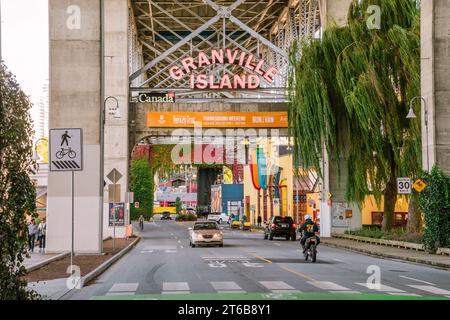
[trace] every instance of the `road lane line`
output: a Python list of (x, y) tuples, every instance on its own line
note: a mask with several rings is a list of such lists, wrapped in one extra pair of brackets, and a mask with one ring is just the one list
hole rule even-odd
[(399, 277), (407, 279), (412, 280), (419, 282), (424, 283), (428, 285), (435, 286), (435, 285), (436, 284), (425, 281), (417, 279), (414, 278), (401, 275)]
[(414, 285), (408, 285), (408, 286), (413, 288), (431, 293), (438, 295), (450, 295), (450, 291), (432, 286)]
[(413, 293), (409, 293), (403, 292), (405, 293), (392, 292), (387, 293), (390, 295), (399, 296), (410, 296), (421, 297), (421, 295)]
[(308, 281), (308, 283), (318, 288), (323, 290), (340, 291), (352, 291), (351, 289), (347, 288), (333, 282), (325, 281)]
[(284, 270), (294, 274), (298, 276), (303, 278), (312, 282), (314, 282), (319, 281), (302, 273), (298, 271), (296, 271), (284, 266), (280, 266), (280, 268), (284, 269)]
[(405, 291), (400, 289), (395, 288), (385, 285), (380, 284), (380, 288), (379, 289), (375, 288), (369, 288), (368, 284), (366, 283), (354, 283), (356, 284), (364, 287), (370, 290), (374, 290), (379, 291), (393, 293), (405, 293)]
[(253, 256), (258, 259), (259, 259), (268, 263), (274, 263), (270, 260), (265, 258), (250, 252), (246, 251), (249, 254)]

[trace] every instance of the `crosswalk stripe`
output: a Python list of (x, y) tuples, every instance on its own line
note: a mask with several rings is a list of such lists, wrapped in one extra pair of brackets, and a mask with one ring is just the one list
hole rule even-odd
[(373, 288), (375, 289), (369, 288), (369, 287), (367, 283), (354, 283), (356, 284), (364, 287), (370, 290), (374, 290), (378, 291), (394, 293), (401, 293), (406, 291), (399, 289), (395, 288), (385, 285), (380, 284), (380, 288), (379, 289)]
[(332, 282), (322, 281), (310, 281), (306, 282), (318, 288), (323, 290), (342, 291), (351, 291), (351, 289), (347, 288)]
[(210, 282), (214, 289), (218, 291), (232, 291), (230, 290), (237, 291), (243, 291), (242, 289), (236, 282), (232, 281), (219, 281), (217, 282)]
[(450, 291), (432, 286), (420, 285), (408, 285), (408, 286), (413, 288), (431, 293), (438, 295), (450, 295)]
[(387, 294), (397, 296), (412, 296), (421, 297), (421, 295), (413, 293), (409, 293), (405, 292), (401, 293), (397, 292), (390, 292)]
[(273, 291), (276, 290), (287, 290), (291, 291), (296, 289), (283, 281), (260, 281), (258, 282), (266, 288)]
[(163, 291), (189, 291), (190, 289), (189, 284), (186, 282), (163, 282)]
[(139, 283), (115, 283), (110, 289), (106, 295), (134, 295), (137, 290)]

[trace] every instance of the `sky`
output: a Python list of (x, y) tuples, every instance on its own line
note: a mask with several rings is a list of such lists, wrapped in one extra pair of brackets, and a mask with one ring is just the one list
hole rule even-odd
[[(26, 94), (30, 96), (31, 100), (34, 104), (38, 103), (40, 98), (43, 85), (48, 78), (49, 60), (48, 9), (48, 0), (0, 0), (1, 6), (2, 38), (2, 55), (4, 62), (10, 71), (15, 75), (17, 80)], [(32, 113), (33, 118), (37, 117), (36, 110), (38, 108), (33, 108)]]

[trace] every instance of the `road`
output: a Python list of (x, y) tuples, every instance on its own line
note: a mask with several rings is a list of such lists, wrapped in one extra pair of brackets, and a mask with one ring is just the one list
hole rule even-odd
[[(272, 241), (264, 240), (261, 233), (228, 229), (224, 229), (224, 247), (189, 247), (188, 228), (193, 223), (181, 223), (157, 220), (151, 223), (146, 223), (141, 241), (127, 254), (91, 284), (66, 295), (65, 299), (190, 299), (231, 298), (235, 299), (256, 298), (344, 298), (357, 299), (361, 297), (365, 298), (396, 299), (450, 298), (450, 271), (404, 262), (377, 258), (353, 252), (319, 245), (317, 263), (306, 262), (302, 257), (298, 242), (287, 241), (281, 238), (276, 238)], [(368, 288), (366, 283), (373, 272), (368, 273), (368, 269), (380, 271), (381, 287), (377, 289)]]

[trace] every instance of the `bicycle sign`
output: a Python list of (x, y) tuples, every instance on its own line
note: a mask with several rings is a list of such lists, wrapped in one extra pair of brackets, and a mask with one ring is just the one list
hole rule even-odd
[(82, 171), (82, 129), (76, 128), (68, 128), (66, 129), (51, 129), (50, 132), (49, 155), (50, 171)]

